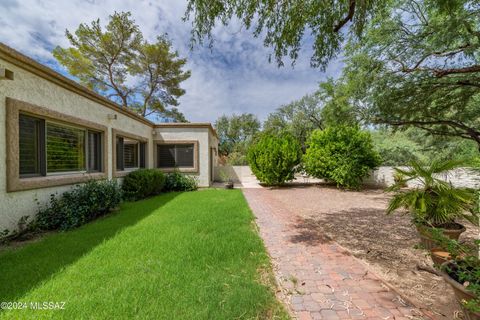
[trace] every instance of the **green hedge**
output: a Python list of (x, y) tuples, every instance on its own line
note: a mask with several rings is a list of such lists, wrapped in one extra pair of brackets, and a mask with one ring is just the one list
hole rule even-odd
[(193, 191), (198, 189), (198, 183), (196, 178), (192, 176), (181, 174), (177, 169), (173, 172), (166, 174), (165, 190), (166, 192), (171, 191)]
[(330, 127), (324, 130), (317, 130), (313, 131), (308, 141), (308, 147), (303, 158), (303, 164), (306, 172), (313, 177), (324, 179), (335, 182), (340, 187), (357, 189), (361, 184), (362, 180), (370, 174), (371, 170), (380, 164), (380, 158), (374, 148), (370, 134), (355, 127), (340, 126), (336, 127)]
[(248, 162), (253, 173), (261, 182), (270, 185), (279, 185), (291, 180), (294, 178), (295, 171), (301, 160), (301, 147), (298, 141), (291, 135), (286, 133), (278, 136), (264, 134), (257, 139), (250, 147), (247, 154)]
[(78, 227), (98, 217), (107, 213), (120, 204), (122, 197), (122, 191), (116, 181), (90, 181), (84, 184), (75, 186), (71, 191), (63, 193), (60, 197), (52, 193), (49, 204), (45, 207), (40, 209), (33, 223), (33, 227), (43, 230), (53, 230), (58, 229), (65, 230)]
[(156, 169), (140, 169), (131, 172), (125, 176), (124, 181), (123, 179), (122, 187), (125, 199), (134, 201), (160, 194), (164, 188), (165, 182), (165, 176), (160, 170)]

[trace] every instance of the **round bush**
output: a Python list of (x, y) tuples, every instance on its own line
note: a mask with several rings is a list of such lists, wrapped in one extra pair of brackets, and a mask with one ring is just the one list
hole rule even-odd
[(161, 193), (165, 184), (165, 176), (160, 170), (156, 169), (140, 169), (131, 172), (125, 176), (124, 181), (123, 179), (122, 187), (125, 199), (134, 201), (142, 199), (151, 196), (156, 195)]
[(301, 157), (301, 147), (298, 141), (294, 137), (289, 134), (284, 134), (280, 136), (263, 135), (251, 145), (248, 151), (247, 159), (251, 169), (255, 176), (262, 182), (268, 185), (279, 185), (284, 183), (293, 179), (296, 167), (300, 163)]
[(304, 167), (306, 172), (313, 177), (324, 179), (335, 182), (338, 186), (346, 188), (358, 189), (362, 181), (374, 168), (380, 164), (380, 158), (374, 148), (370, 134), (355, 127), (340, 126), (338, 127), (330, 127), (324, 130), (316, 130), (312, 132), (308, 142), (308, 147), (303, 158)]

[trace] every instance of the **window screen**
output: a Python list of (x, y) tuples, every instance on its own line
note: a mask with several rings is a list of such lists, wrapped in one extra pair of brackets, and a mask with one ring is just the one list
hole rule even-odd
[(157, 145), (157, 166), (160, 168), (171, 168), (175, 167), (175, 145)]
[(157, 167), (162, 168), (172, 168), (176, 167), (183, 168), (190, 168), (194, 167), (194, 144), (173, 144), (169, 145), (165, 144), (166, 145), (157, 145)]
[(124, 167), (127, 168), (135, 168), (139, 167), (138, 157), (139, 153), (138, 151), (139, 143), (135, 141), (136, 142), (132, 141), (124, 140)]
[(47, 165), (47, 172), (59, 172), (80, 171), (85, 170), (85, 130), (74, 128), (52, 123), (47, 123), (46, 128), (46, 143)]
[(116, 169), (120, 171), (124, 170), (124, 145), (124, 139), (121, 137), (117, 137), (116, 140)]
[(93, 132), (89, 131), (88, 134), (88, 171), (95, 172), (102, 171), (102, 137), (101, 133), (97, 132)]
[(193, 167), (194, 165), (194, 158), (193, 154), (194, 152), (194, 148), (193, 144), (182, 144), (180, 145), (176, 145), (176, 167), (181, 167), (179, 168), (186, 167)]
[(19, 163), (20, 175), (35, 175), (40, 174), (40, 133), (43, 120), (20, 114), (19, 119)]

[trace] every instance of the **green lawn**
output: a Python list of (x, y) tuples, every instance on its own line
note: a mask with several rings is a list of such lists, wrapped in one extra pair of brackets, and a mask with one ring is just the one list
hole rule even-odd
[(0, 253), (0, 301), (37, 302), (65, 302), (65, 310), (31, 310), (12, 310), (0, 312), (0, 319), (34, 318), (117, 319), (205, 319), (288, 318), (283, 308), (275, 298), (269, 261), (262, 242), (254, 228), (252, 214), (241, 192), (237, 190), (219, 190), (210, 189), (195, 192), (166, 194), (142, 201), (123, 204), (120, 211), (106, 218), (98, 220), (73, 231), (49, 235), (40, 241)]

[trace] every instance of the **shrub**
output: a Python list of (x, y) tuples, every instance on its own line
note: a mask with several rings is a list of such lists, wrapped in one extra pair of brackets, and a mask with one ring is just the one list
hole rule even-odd
[(198, 183), (196, 178), (191, 176), (182, 174), (177, 170), (166, 175), (165, 191), (193, 191), (198, 189)]
[(163, 190), (165, 183), (165, 176), (160, 170), (156, 169), (140, 169), (131, 172), (125, 176), (122, 184), (122, 188), (124, 193), (124, 199), (129, 200), (136, 201), (151, 196), (159, 194)]
[(94, 219), (99, 216), (107, 213), (120, 204), (122, 196), (122, 192), (116, 181), (90, 181), (82, 185), (77, 185), (70, 191), (64, 193), (60, 196), (52, 194), (50, 198), (50, 203), (44, 208), (40, 209), (35, 220), (35, 227), (44, 230), (53, 230), (58, 229), (65, 230), (74, 228), (82, 225)]
[(255, 176), (262, 182), (269, 185), (279, 185), (294, 179), (295, 169), (301, 161), (301, 147), (298, 141), (290, 134), (276, 135), (272, 135), (264, 134), (252, 144), (248, 151), (247, 157), (251, 169)]
[(380, 164), (380, 157), (374, 149), (371, 137), (369, 133), (361, 130), (357, 127), (337, 126), (339, 127), (330, 127), (324, 130), (317, 130), (313, 131), (309, 139), (307, 149), (303, 159), (305, 170), (311, 176), (335, 182), (339, 187), (358, 189), (363, 179), (369, 175), (370, 171)]

